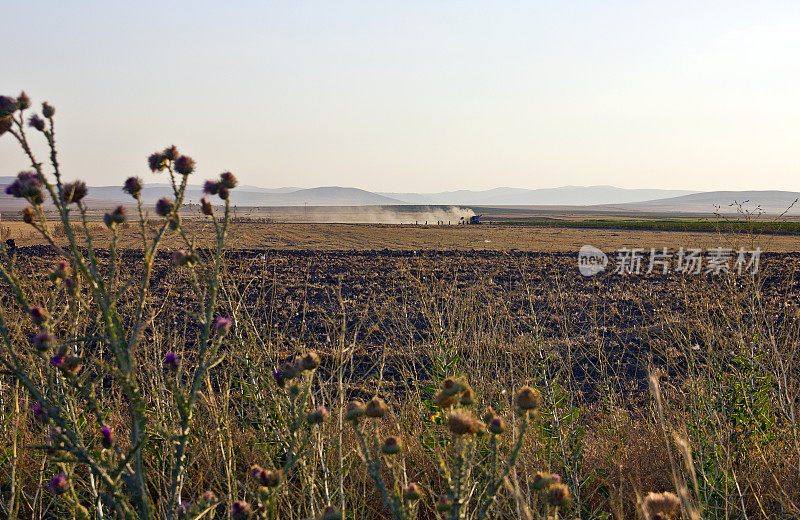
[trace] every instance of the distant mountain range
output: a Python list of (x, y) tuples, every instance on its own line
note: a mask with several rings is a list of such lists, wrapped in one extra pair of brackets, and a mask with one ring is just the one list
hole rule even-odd
[[(759, 206), (764, 212), (778, 214), (790, 207), (800, 193), (783, 191), (732, 191), (694, 192), (686, 190), (629, 189), (605, 185), (591, 186), (569, 186), (541, 189), (525, 189), (504, 187), (480, 191), (463, 190), (431, 193), (372, 192), (356, 188), (331, 186), (306, 189), (290, 187), (270, 189), (247, 185), (241, 185), (231, 192), (231, 203), (241, 206), (389, 206), (394, 205), (535, 206), (605, 207), (626, 211), (712, 213), (717, 206), (722, 213), (736, 212), (735, 202), (744, 203), (749, 210)], [(117, 186), (90, 187), (87, 202), (96, 207), (131, 202), (130, 197)], [(170, 197), (173, 191), (167, 183), (145, 184), (142, 194), (143, 201), (150, 205), (162, 197)], [(0, 209), (6, 210), (22, 208), (25, 202), (0, 195)], [(186, 202), (198, 202), (203, 195), (201, 185), (190, 185), (186, 194)], [(13, 181), (14, 177), (0, 177), (0, 190)], [(795, 206), (790, 213), (799, 215), (800, 207)]]

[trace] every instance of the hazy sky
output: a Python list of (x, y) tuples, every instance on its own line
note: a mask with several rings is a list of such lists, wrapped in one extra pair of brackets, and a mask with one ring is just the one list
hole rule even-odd
[[(1, 4), (4, 42), (0, 63), (0, 93), (15, 94), (23, 87), (35, 101), (50, 100), (57, 108), (58, 137), (66, 174), (96, 184), (116, 184), (132, 173), (151, 179), (145, 159), (149, 152), (173, 143), (199, 161), (199, 180), (229, 168), (244, 182), (268, 187), (340, 185), (387, 191), (422, 191), (602, 184), (635, 187), (706, 189), (800, 189), (800, 2), (612, 1), (598, 2), (332, 1), (24, 1)], [(0, 138), (0, 175), (10, 175), (26, 165), (8, 135)]]

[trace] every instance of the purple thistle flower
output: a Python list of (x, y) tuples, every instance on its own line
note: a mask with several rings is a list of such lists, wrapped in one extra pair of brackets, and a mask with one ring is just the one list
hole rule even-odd
[(199, 496), (199, 501), (204, 507), (208, 507), (214, 503), (218, 500), (216, 495), (212, 490), (207, 490)]
[(163, 365), (165, 369), (172, 371), (176, 371), (180, 364), (180, 362), (177, 356), (174, 352), (168, 352), (165, 356), (163, 360)]
[(165, 163), (166, 159), (163, 154), (157, 152), (152, 154), (148, 158), (148, 165), (151, 171), (155, 173), (162, 170), (166, 167)]
[(286, 379), (285, 375), (281, 369), (276, 369), (273, 373), (273, 377), (274, 377), (279, 387), (284, 388)]
[(213, 323), (213, 327), (216, 332), (222, 336), (225, 336), (230, 331), (232, 324), (232, 320), (228, 318), (224, 317), (217, 317)]
[(126, 212), (124, 206), (118, 206), (114, 211), (110, 213), (106, 213), (104, 216), (104, 223), (108, 228), (112, 229), (116, 226), (125, 222), (126, 218)]
[(205, 194), (214, 195), (218, 193), (221, 185), (217, 182), (210, 180), (206, 180), (204, 184), (203, 190)]
[(218, 193), (219, 197), (223, 200), (228, 200), (229, 198), (229, 189), (223, 186), (221, 186)]
[(162, 156), (168, 160), (175, 161), (180, 155), (175, 145), (172, 145), (164, 149)]
[(141, 179), (137, 177), (133, 176), (126, 179), (126, 180), (123, 186), (123, 190), (135, 198), (138, 198), (143, 186)]
[(70, 484), (68, 479), (65, 473), (60, 473), (51, 478), (48, 483), (48, 488), (53, 494), (60, 495), (64, 493), (69, 490)]
[(48, 415), (44, 408), (37, 402), (33, 406), (31, 411), (34, 417), (37, 421), (43, 423), (47, 422)]
[(192, 158), (185, 155), (182, 155), (175, 160), (174, 165), (175, 169), (179, 174), (184, 175), (189, 175), (194, 171), (195, 167), (195, 162)]
[(157, 201), (155, 208), (157, 214), (161, 216), (167, 216), (172, 212), (173, 208), (173, 204), (168, 198), (162, 198)]
[(115, 435), (110, 427), (105, 426), (101, 428), (101, 442), (104, 448), (109, 449), (114, 445), (115, 441)]
[(228, 189), (232, 189), (236, 187), (238, 183), (237, 179), (232, 173), (228, 171), (229, 172), (223, 172), (220, 176), (220, 184), (224, 187)]
[(42, 323), (46, 322), (48, 318), (48, 314), (46, 310), (39, 306), (34, 306), (29, 309), (29, 313), (32, 319), (37, 325), (41, 325)]
[(34, 204), (41, 204), (44, 200), (44, 194), (42, 191), (42, 184), (37, 173), (33, 171), (23, 171), (18, 173), (16, 178), (13, 183), (6, 187), (6, 193), (16, 198), (27, 198)]
[(37, 114), (32, 114), (29, 119), (29, 126), (41, 132), (45, 131), (45, 121)]
[(17, 98), (17, 105), (20, 110), (24, 110), (30, 107), (31, 101), (28, 95), (23, 91), (22, 91)]
[(62, 199), (66, 204), (75, 203), (79, 203), (86, 195), (88, 191), (87, 185), (82, 181), (78, 180), (64, 185), (62, 193)]
[(64, 362), (64, 356), (59, 354), (55, 354), (51, 359), (51, 365), (55, 367), (59, 367), (63, 366)]
[(35, 348), (40, 352), (46, 352), (52, 348), (55, 344), (57, 340), (56, 337), (49, 333), (42, 331), (31, 337), (30, 341), (31, 345)]
[(246, 519), (250, 516), (252, 509), (249, 503), (240, 500), (234, 502), (231, 506), (231, 517), (235, 520), (242, 520)]
[(0, 117), (4, 117), (9, 115), (16, 111), (18, 106), (17, 101), (13, 98), (6, 96), (0, 96)]

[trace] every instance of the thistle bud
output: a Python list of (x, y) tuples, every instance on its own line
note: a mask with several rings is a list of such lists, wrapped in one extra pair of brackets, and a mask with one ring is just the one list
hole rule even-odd
[(232, 173), (228, 171), (221, 174), (220, 177), (220, 186), (230, 190), (236, 187), (238, 183), (238, 181)]
[(274, 488), (278, 486), (281, 482), (283, 478), (282, 470), (278, 469), (274, 470), (266, 470), (262, 470), (259, 480), (263, 486), (270, 488)]
[(42, 331), (31, 337), (30, 342), (33, 347), (38, 351), (42, 353), (49, 351), (50, 349), (54, 347), (57, 341), (56, 337), (49, 333)]
[(46, 310), (39, 306), (33, 306), (28, 311), (31, 318), (36, 325), (40, 325), (44, 323), (49, 319), (49, 315)]
[(460, 400), (461, 405), (465, 406), (469, 406), (473, 404), (474, 400), (474, 393), (471, 387), (464, 383), (463, 385), (463, 389)]
[(143, 188), (143, 184), (140, 178), (133, 176), (126, 179), (122, 189), (129, 194), (134, 198), (138, 199)]
[(189, 252), (185, 250), (174, 250), (171, 255), (171, 260), (174, 266), (192, 266), (196, 264), (196, 259), (193, 253)]
[(434, 401), (436, 405), (443, 410), (447, 409), (455, 405), (457, 399), (457, 395), (452, 395), (447, 393), (443, 390), (440, 390), (434, 397)]
[(459, 435), (475, 434), (483, 427), (483, 423), (472, 416), (472, 414), (466, 411), (452, 411), (447, 418), (447, 427), (455, 435)]
[(388, 408), (384, 400), (376, 396), (375, 396), (366, 404), (365, 411), (365, 416), (372, 418), (381, 418), (385, 416), (388, 412)]
[(223, 200), (228, 200), (229, 198), (229, 189), (223, 186), (221, 186), (218, 192), (218, 196)]
[(554, 482), (553, 476), (548, 473), (539, 471), (535, 473), (532, 479), (531, 487), (535, 490), (541, 490), (547, 487)]
[(17, 98), (17, 105), (19, 110), (24, 110), (30, 107), (31, 101), (27, 94), (23, 90)]
[(165, 217), (170, 214), (173, 210), (173, 204), (168, 198), (162, 198), (157, 201), (155, 208), (156, 213), (161, 216)]
[(65, 473), (59, 473), (50, 479), (48, 483), (48, 488), (53, 494), (60, 495), (68, 491), (70, 487), (69, 481)]
[(213, 327), (215, 332), (222, 337), (228, 334), (231, 328), (232, 324), (232, 320), (228, 318), (224, 317), (217, 317), (214, 322)]
[(13, 121), (12, 117), (10, 116), (6, 116), (4, 117), (0, 117), (0, 135), (4, 134), (6, 132), (12, 127)]
[(385, 438), (382, 444), (381, 448), (381, 452), (386, 455), (394, 455), (400, 452), (401, 448), (401, 442), (396, 436), (390, 436)]
[(17, 102), (15, 99), (8, 96), (0, 96), (0, 117), (4, 117), (9, 116), (17, 110), (18, 106)]
[(441, 387), (442, 391), (445, 395), (454, 395), (458, 393), (462, 389), (461, 384), (452, 378), (446, 378), (442, 383)]
[(250, 504), (244, 501), (239, 500), (234, 502), (231, 506), (230, 515), (233, 520), (247, 520), (250, 516), (252, 512), (252, 509)]
[(357, 400), (353, 400), (348, 403), (345, 410), (345, 419), (352, 421), (356, 421), (365, 414), (365, 409), (364, 404)]
[(46, 411), (39, 403), (35, 403), (31, 409), (33, 416), (35, 420), (41, 423), (45, 423), (50, 419)]
[(320, 520), (342, 520), (342, 515), (340, 511), (335, 507), (331, 505), (327, 505), (324, 509), (320, 517), (319, 516)]
[(156, 152), (148, 156), (148, 165), (151, 171), (155, 173), (163, 170), (166, 166), (167, 159), (162, 153)]
[(530, 411), (535, 412), (539, 410), (544, 402), (540, 391), (529, 386), (524, 386), (517, 392), (517, 406), (522, 411)]
[(212, 204), (205, 198), (201, 198), (201, 211), (204, 215), (208, 216), (212, 216), (214, 215), (213, 208)]
[(488, 429), (492, 434), (499, 435), (505, 432), (506, 428), (505, 420), (502, 417), (496, 416), (491, 419), (489, 424)]
[(221, 185), (217, 182), (209, 180), (204, 181), (203, 193), (210, 195), (216, 195), (219, 191)]
[(446, 512), (451, 510), (453, 506), (453, 501), (449, 496), (442, 494), (439, 498), (436, 504), (436, 509), (440, 512)]
[(84, 363), (83, 359), (77, 356), (67, 356), (64, 360), (60, 368), (65, 375), (72, 377), (76, 376), (82, 368)]
[(124, 223), (126, 219), (126, 212), (124, 206), (118, 206), (114, 211), (110, 213), (106, 213), (104, 216), (104, 222), (106, 226), (110, 229), (114, 228), (118, 225)]
[(88, 189), (85, 182), (79, 180), (71, 183), (68, 183), (63, 186), (62, 199), (65, 204), (76, 203), (80, 203), (82, 199), (86, 196)]
[(216, 503), (218, 499), (215, 493), (211, 490), (207, 490), (199, 496), (198, 502), (202, 507), (206, 508)]
[(649, 518), (673, 518), (677, 513), (680, 506), (680, 500), (678, 496), (670, 492), (656, 493), (650, 492), (644, 499), (642, 503), (642, 508), (646, 511)]
[(22, 221), (28, 224), (33, 224), (37, 215), (31, 207), (25, 207), (22, 213)]
[(10, 195), (16, 198), (24, 198), (28, 200), (33, 204), (41, 204), (44, 200), (44, 194), (42, 190), (43, 185), (37, 173), (33, 171), (23, 171), (18, 173), (16, 178), (11, 184), (6, 187), (5, 192)]
[(52, 357), (51, 358), (50, 362), (52, 366), (58, 368), (62, 367), (64, 363), (65, 357), (63, 354), (59, 353), (57, 354), (56, 354)]
[(320, 364), (320, 359), (318, 354), (314, 351), (310, 351), (301, 357), (300, 365), (302, 369), (308, 371), (316, 369)]
[(566, 504), (570, 497), (569, 489), (566, 485), (559, 483), (554, 483), (548, 488), (547, 495), (547, 501), (553, 506), (562, 506)]
[(422, 497), (422, 490), (418, 484), (412, 482), (402, 488), (403, 499), (409, 502), (414, 502), (418, 500)]
[(56, 263), (53, 267), (48, 275), (51, 281), (55, 281), (65, 279), (69, 274), (69, 264), (65, 261), (61, 260)]
[(313, 425), (320, 424), (328, 420), (330, 415), (327, 409), (323, 406), (319, 406), (314, 410), (310, 412), (306, 415), (306, 419), (309, 424)]
[(115, 444), (115, 436), (112, 429), (109, 427), (105, 426), (101, 428), (101, 443), (104, 448), (109, 449)]
[(195, 167), (195, 162), (192, 158), (185, 155), (182, 155), (176, 159), (175, 158), (174, 164), (175, 170), (180, 174), (185, 176), (190, 174), (194, 171)]
[(43, 102), (42, 107), (42, 113), (45, 118), (50, 119), (54, 116), (55, 112), (55, 110), (53, 106), (46, 102)]
[(167, 370), (172, 372), (177, 371), (180, 365), (180, 362), (177, 356), (174, 352), (168, 352), (165, 356), (162, 363), (163, 367)]
[(298, 374), (298, 370), (294, 363), (286, 361), (280, 366), (280, 370), (285, 380), (291, 380), (295, 378)]
[(45, 131), (45, 122), (38, 114), (34, 114), (30, 116), (28, 122), (29, 126), (41, 132)]

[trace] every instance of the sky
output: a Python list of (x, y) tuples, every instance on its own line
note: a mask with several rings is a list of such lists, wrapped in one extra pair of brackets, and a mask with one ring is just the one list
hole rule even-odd
[[(85, 179), (90, 185), (112, 185), (135, 173), (148, 181), (161, 181), (146, 169), (146, 155), (173, 143), (198, 162), (197, 182), (231, 169), (243, 183), (267, 187), (352, 186), (374, 191), (425, 192), (505, 186), (527, 188), (584, 185), (705, 190), (774, 189), (800, 191), (800, 2), (740, 1), (442, 1), (158, 1), (48, 1), (0, 2), (5, 45), (0, 56), (0, 93), (16, 95), (23, 88), (37, 103), (48, 99), (57, 109), (57, 135), (65, 177)], [(27, 165), (9, 136), (0, 137), (0, 175), (12, 175)]]

